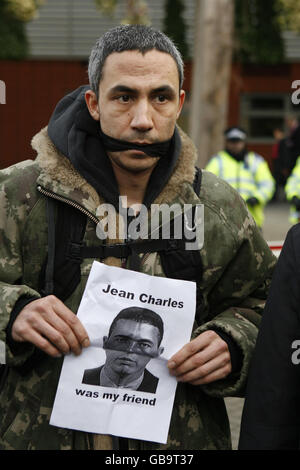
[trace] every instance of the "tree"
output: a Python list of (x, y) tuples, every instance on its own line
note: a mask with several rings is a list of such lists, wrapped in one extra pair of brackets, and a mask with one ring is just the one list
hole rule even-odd
[(198, 165), (204, 167), (209, 158), (223, 146), (223, 133), (226, 126), (229, 83), (230, 78), (233, 44), (234, 16), (234, 0), (198, 0), (197, 4), (194, 49), (190, 120), (189, 133), (198, 150), (199, 158)]

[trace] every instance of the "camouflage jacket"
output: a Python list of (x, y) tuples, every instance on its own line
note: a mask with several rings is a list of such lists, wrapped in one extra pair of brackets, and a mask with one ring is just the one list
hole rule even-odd
[[(255, 344), (260, 317), (275, 263), (275, 259), (261, 235), (240, 196), (229, 185), (212, 174), (204, 171), (200, 196), (200, 202), (204, 204), (204, 245), (200, 252), (203, 266), (203, 275), (197, 288), (201, 293), (201, 320), (194, 326), (193, 337), (210, 328), (221, 330), (231, 337), (242, 351), (243, 363), (239, 373), (231, 373), (228, 377), (205, 386), (193, 386), (189, 384), (179, 383), (177, 388), (167, 444), (163, 445), (137, 440), (129, 440), (129, 449), (230, 449), (230, 430), (223, 397), (242, 394), (244, 388), (251, 356)], [(48, 137), (47, 130), (43, 129), (33, 140), (33, 146), (38, 155), (35, 161), (29, 160), (22, 162), (0, 172), (0, 339), (6, 342), (6, 329), (15, 303), (22, 297), (40, 297), (38, 290), (38, 277), (47, 253), (46, 199), (51, 196), (75, 204), (89, 214), (84, 240), (89, 247), (100, 243), (95, 232), (96, 210), (102, 200), (96, 192), (71, 165), (68, 159), (59, 153)], [(6, 347), (6, 359), (9, 366), (9, 373), (1, 392), (0, 403), (0, 449), (70, 449), (111, 448), (110, 438), (49, 426), (49, 420), (63, 360), (45, 356), (28, 370), (26, 365), (35, 352), (34, 346), (28, 343), (19, 343), (17, 348)], [(182, 148), (180, 157), (169, 181), (154, 203), (200, 204), (192, 186), (195, 171), (196, 151), (190, 139), (182, 133)], [(81, 282), (65, 303), (76, 314), (93, 259), (85, 259), (81, 265)], [(141, 271), (158, 276), (165, 276), (158, 253), (152, 253), (142, 258)], [(120, 266), (120, 260), (110, 257), (103, 261), (110, 265)]]

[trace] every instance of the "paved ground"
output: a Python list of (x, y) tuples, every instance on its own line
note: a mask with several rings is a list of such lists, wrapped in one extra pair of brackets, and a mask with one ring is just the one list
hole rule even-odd
[[(263, 235), (267, 241), (283, 241), (289, 228), (291, 226), (288, 220), (289, 208), (288, 204), (284, 202), (272, 203), (267, 206), (265, 210), (265, 221), (263, 229)], [(229, 416), (232, 436), (233, 449), (237, 449), (240, 427), (240, 422), (244, 400), (240, 398), (227, 398), (225, 401)]]

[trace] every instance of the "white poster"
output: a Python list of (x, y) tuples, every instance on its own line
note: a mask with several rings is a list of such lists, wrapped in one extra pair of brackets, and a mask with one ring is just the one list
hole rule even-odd
[(56, 426), (100, 434), (108, 434), (116, 436), (165, 443), (167, 439), (177, 382), (176, 378), (169, 374), (167, 363), (171, 356), (190, 340), (195, 313), (196, 299), (196, 286), (194, 282), (157, 277), (105, 265), (94, 261), (78, 312), (78, 316), (89, 334), (91, 346), (83, 350), (80, 356), (71, 355), (65, 356), (50, 422)]

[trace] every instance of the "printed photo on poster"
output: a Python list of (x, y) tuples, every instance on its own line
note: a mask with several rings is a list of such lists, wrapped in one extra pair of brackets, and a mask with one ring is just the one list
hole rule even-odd
[(167, 366), (168, 359), (190, 340), (195, 313), (196, 295), (195, 283), (186, 281), (156, 277), (94, 262), (77, 315), (84, 325), (89, 335), (91, 346), (83, 350), (80, 356), (69, 355), (65, 357), (50, 422), (52, 425), (85, 431), (166, 443), (177, 383), (176, 379), (170, 375)]

